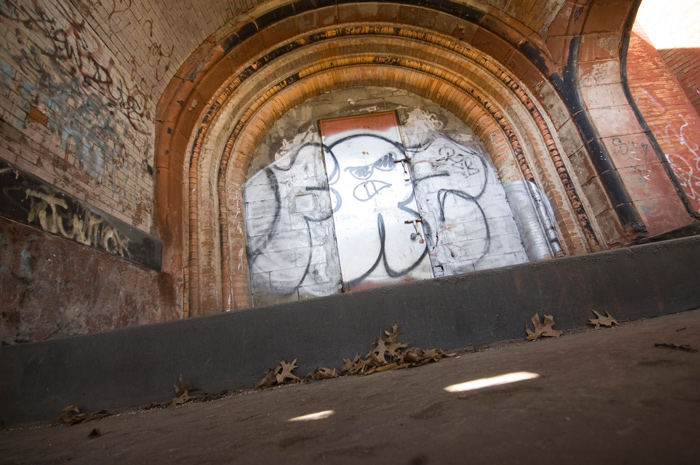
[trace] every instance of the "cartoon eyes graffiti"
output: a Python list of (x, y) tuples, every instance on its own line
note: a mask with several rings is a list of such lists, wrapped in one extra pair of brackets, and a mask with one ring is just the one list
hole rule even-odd
[(389, 152), (374, 162), (370, 164), (359, 166), (351, 166), (344, 169), (354, 177), (359, 180), (363, 181), (354, 188), (353, 195), (358, 201), (366, 202), (378, 194), (382, 190), (391, 186), (391, 184), (383, 181), (375, 180), (370, 180), (375, 170), (389, 172), (393, 170), (395, 165), (395, 153)]
[(395, 156), (393, 152), (389, 152), (381, 158), (370, 164), (359, 166), (353, 166), (345, 168), (354, 178), (361, 180), (366, 180), (371, 177), (375, 169), (387, 172), (391, 171), (394, 167), (394, 158)]
[(386, 188), (391, 187), (391, 184), (382, 181), (374, 180), (370, 180), (361, 183), (356, 186), (353, 191), (353, 196), (358, 200), (364, 202), (369, 200), (378, 194), (382, 190)]

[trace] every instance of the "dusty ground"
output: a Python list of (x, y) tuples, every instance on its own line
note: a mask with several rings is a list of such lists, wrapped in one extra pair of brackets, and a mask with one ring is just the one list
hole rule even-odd
[[(700, 464), (700, 353), (653, 346), (657, 343), (672, 343), (700, 349), (700, 311), (695, 311), (529, 343), (507, 344), (418, 368), (297, 385), (235, 395), (220, 400), (159, 410), (133, 411), (69, 427), (43, 427), (0, 431), (0, 463), (5, 464), (184, 464), (265, 463), (502, 464), (582, 463), (639, 464)], [(461, 392), (446, 392), (445, 386), (517, 372), (535, 373), (537, 378)], [(306, 421), (289, 421), (294, 417), (332, 410), (325, 418)], [(96, 427), (102, 435), (90, 440), (87, 435)]]

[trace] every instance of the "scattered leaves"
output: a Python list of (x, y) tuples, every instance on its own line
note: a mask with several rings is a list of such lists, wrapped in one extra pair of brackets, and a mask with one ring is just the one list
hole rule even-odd
[(603, 316), (595, 310), (592, 309), (592, 312), (598, 317), (594, 319), (589, 319), (589, 324), (594, 325), (597, 330), (601, 325), (606, 327), (610, 327), (613, 325), (620, 325), (615, 318), (613, 318), (606, 310), (606, 317)]
[[(439, 349), (422, 350), (416, 347), (410, 347), (405, 343), (398, 342), (398, 338), (402, 333), (398, 331), (398, 325), (394, 324), (391, 331), (383, 331), (375, 342), (372, 349), (363, 357), (358, 354), (352, 359), (344, 359), (341, 368), (337, 370), (325, 367), (319, 368), (307, 376), (306, 380), (320, 380), (334, 378), (347, 375), (357, 375), (418, 366), (437, 361), (441, 358), (457, 356), (457, 352), (446, 353)], [(296, 368), (296, 358), (290, 365), (283, 361), (276, 368), (268, 370), (264, 378), (255, 384), (254, 388), (267, 388), (282, 384), (302, 381), (291, 372)]]
[(699, 352), (697, 351), (699, 350), (691, 348), (689, 345), (679, 345), (672, 343), (657, 343), (653, 346), (658, 347), (668, 348), (680, 350), (695, 353)]
[(89, 434), (88, 437), (89, 439), (93, 439), (101, 436), (101, 433), (99, 429), (97, 428), (93, 428)]
[(527, 340), (535, 340), (544, 337), (559, 337), (562, 333), (561, 331), (553, 329), (554, 321), (553, 316), (549, 315), (544, 315), (544, 320), (540, 323), (540, 316), (536, 313), (531, 320), (535, 331), (530, 330), (526, 325), (525, 329), (527, 333)]
[(77, 407), (73, 405), (70, 405), (62, 410), (58, 417), (56, 418), (56, 422), (61, 424), (72, 425), (76, 424), (81, 423), (86, 420), (87, 416), (85, 413), (81, 413)]
[(77, 407), (72, 405), (63, 409), (54, 422), (58, 424), (73, 425), (106, 417), (112, 414), (106, 410), (102, 410), (91, 414), (81, 413)]

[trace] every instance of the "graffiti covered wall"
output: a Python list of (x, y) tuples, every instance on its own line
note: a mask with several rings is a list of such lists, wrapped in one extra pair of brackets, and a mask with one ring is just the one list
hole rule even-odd
[[(97, 6), (90, 2), (82, 3), (81, 11), (68, 2), (0, 1), (0, 26), (5, 32), (0, 43), (0, 115), (2, 135), (0, 139), (0, 157), (83, 200), (142, 230), (150, 231), (152, 222), (154, 103), (149, 89), (132, 74), (127, 65), (129, 54), (115, 53), (106, 46), (100, 34), (87, 20)], [(121, 14), (115, 5), (111, 16)]]
[[(343, 288), (361, 289), (380, 268), (384, 276), (407, 277), (423, 258), (420, 253), (406, 267), (399, 257), (411, 244), (419, 246), (429, 261), (431, 275), (438, 277), (510, 265), (552, 257), (560, 250), (548, 203), (537, 187), (521, 182), (503, 186), (487, 153), (472, 131), (441, 112), (433, 113), (424, 109), (440, 110), (429, 103), (395, 90), (372, 89), (340, 92), (342, 98), (350, 94), (348, 105), (373, 112), (398, 107), (402, 144), (387, 139), (382, 131), (352, 130), (322, 140), (314, 120), (305, 126), (304, 116), (312, 121), (321, 106), (330, 117), (348, 111), (347, 105), (333, 105), (325, 95), (304, 104), (282, 119), (259, 148), (244, 189), (245, 211), (251, 290), (255, 305), (337, 293)], [(351, 224), (339, 223), (332, 216), (341, 211), (373, 210), (369, 200), (385, 199), (399, 215), (410, 217), (406, 226), (416, 234), (403, 231), (392, 241), (386, 213), (372, 213), (365, 222), (353, 216)], [(354, 263), (352, 268), (338, 260), (338, 248), (349, 234), (362, 239), (353, 243)], [(366, 152), (366, 163), (336, 161), (342, 157), (341, 142), (354, 142), (359, 152)], [(395, 185), (402, 182), (387, 178), (390, 171), (405, 167), (405, 178), (413, 188), (410, 194), (397, 194)], [(363, 108), (351, 97), (358, 93), (373, 104)], [(295, 125), (306, 129), (290, 138), (288, 132)], [(378, 140), (382, 143), (373, 156), (369, 147)], [(514, 216), (509, 202), (516, 202), (520, 212)], [(348, 189), (342, 188), (342, 179), (349, 179)], [(423, 107), (402, 105), (398, 102), (419, 104)], [(382, 92), (394, 98), (392, 103)]]
[(245, 216), (249, 272), (254, 305), (258, 306), (282, 300), (294, 300), (337, 293), (341, 289), (340, 274), (328, 186), (321, 154), (320, 139), (316, 131), (310, 130), (297, 136), (277, 153), (279, 158), (249, 179), (244, 188)]

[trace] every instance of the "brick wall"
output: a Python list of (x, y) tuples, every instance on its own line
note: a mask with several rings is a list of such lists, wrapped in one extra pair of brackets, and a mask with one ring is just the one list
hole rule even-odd
[(700, 29), (698, 25), (700, 18), (700, 11), (696, 2), (674, 2), (670, 4), (664, 0), (644, 0), (641, 4), (638, 12), (637, 21), (659, 53), (673, 75), (677, 79), (696, 112), (700, 113)]
[(150, 93), (130, 71), (127, 58), (107, 48), (100, 35), (70, 3), (44, 2), (4, 2), (0, 8), (2, 29), (10, 32), (0, 50), (2, 81), (0, 88), (0, 116), (1, 120), (0, 157), (26, 171), (117, 218), (149, 232), (152, 224), (153, 160), (153, 104)]
[[(658, 51), (649, 42), (649, 38), (637, 23), (632, 31), (627, 62), (627, 71), (629, 83), (634, 99), (675, 173), (681, 186), (696, 211), (700, 208), (700, 119), (678, 82)], [(645, 147), (622, 148), (629, 151), (636, 149), (636, 157), (643, 157), (649, 149)]]
[[(153, 158), (155, 106), (168, 83), (183, 63), (196, 61), (198, 47), (217, 31), (226, 29), (230, 21), (247, 11), (254, 17), (287, 2), (278, 1), (196, 2), (185, 0), (169, 2), (135, 2), (131, 0), (43, 1), (4, 1), (0, 7), (0, 20), (4, 31), (11, 31), (0, 51), (0, 112), (1, 126), (0, 157), (116, 217), (145, 231), (152, 231)], [(534, 29), (544, 34), (564, 2), (557, 0), (520, 4), (490, 0), (484, 4), (504, 8), (502, 16), (532, 23)], [(180, 78), (191, 81), (199, 70), (196, 66)], [(308, 9), (308, 4), (298, 1), (298, 9)]]

